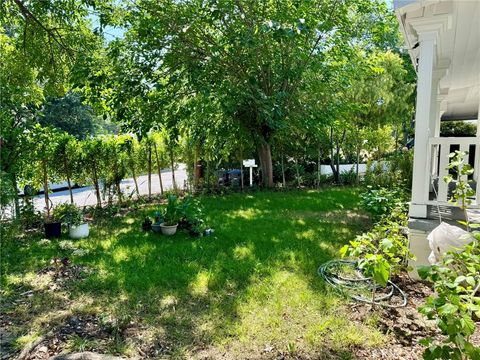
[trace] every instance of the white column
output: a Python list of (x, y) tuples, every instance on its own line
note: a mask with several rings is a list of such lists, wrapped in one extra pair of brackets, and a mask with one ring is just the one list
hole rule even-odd
[[(439, 137), (440, 133), (440, 105), (441, 101), (438, 95), (438, 86), (441, 75), (441, 73), (436, 71), (433, 73), (432, 84), (432, 95), (431, 100), (432, 102), (429, 122), (428, 137)], [(430, 152), (430, 174), (435, 177), (437, 176), (437, 167), (439, 150), (437, 146), (429, 150)], [(429, 181), (429, 192), (433, 191), (433, 186), (432, 181)]]
[(410, 216), (414, 217), (423, 218), (427, 218), (427, 207), (426, 203), (429, 195), (429, 176), (430, 162), (428, 145), (429, 131), (431, 124), (432, 111), (436, 111), (433, 107), (433, 69), (435, 61), (435, 50), (436, 32), (426, 32), (419, 35), (419, 58), (417, 88), (416, 117), (415, 115), (415, 137), (414, 158), (413, 173), (412, 196), (410, 207)]
[(475, 179), (477, 183), (476, 190), (476, 201), (477, 205), (480, 205), (480, 100), (479, 103), (479, 108), (477, 114), (477, 141), (478, 139), (475, 149), (475, 159), (476, 159), (474, 163), (474, 179)]

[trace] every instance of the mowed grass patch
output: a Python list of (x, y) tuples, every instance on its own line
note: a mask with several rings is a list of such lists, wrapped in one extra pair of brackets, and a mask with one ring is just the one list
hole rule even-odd
[[(213, 236), (193, 239), (182, 232), (170, 238), (140, 231), (144, 214), (152, 214), (155, 206), (102, 220), (93, 225), (88, 239), (75, 242), (75, 246), (88, 251), (88, 255), (72, 257), (74, 263), (94, 269), (81, 280), (69, 283), (67, 287), (48, 293), (44, 300), (61, 299), (52, 303), (43, 303), (40, 294), (45, 294), (46, 284), (38, 285), (36, 272), (47, 265), (53, 256), (64, 256), (69, 251), (60, 249), (57, 240), (42, 246), (38, 238), (33, 237), (20, 243), (8, 242), (4, 249), (9, 255), (2, 260), (2, 283), (6, 297), (4, 308), (10, 316), (20, 311), (21, 315), (11, 327), (18, 336), (41, 333), (56, 326), (71, 314), (87, 314), (114, 321), (120, 334), (115, 342), (97, 345), (101, 350), (128, 355), (138, 355), (138, 349), (150, 343), (161, 344), (166, 354), (177, 358), (214, 357), (245, 358), (269, 356), (273, 353), (314, 355), (328, 352), (341, 354), (356, 346), (375, 346), (382, 341), (381, 335), (372, 326), (350, 322), (344, 309), (345, 299), (325, 285), (317, 273), (319, 264), (336, 257), (341, 246), (369, 227), (368, 217), (358, 208), (358, 190), (354, 188), (331, 188), (317, 191), (263, 192), (201, 198), (208, 222), (215, 230)], [(12, 306), (19, 293), (36, 287), (38, 291), (27, 300), (24, 307)], [(75, 338), (68, 343), (69, 347), (92, 340)], [(56, 308), (62, 311), (62, 318), (49, 316)], [(39, 302), (32, 311), (28, 311), (30, 302)]]

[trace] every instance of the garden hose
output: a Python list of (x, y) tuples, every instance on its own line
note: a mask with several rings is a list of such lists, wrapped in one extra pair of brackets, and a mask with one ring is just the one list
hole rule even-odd
[[(318, 269), (318, 273), (329, 285), (347, 295), (357, 301), (377, 305), (384, 307), (393, 308), (405, 307), (407, 303), (407, 295), (396, 284), (389, 280), (385, 288), (381, 287), (370, 278), (364, 277), (361, 271), (357, 266), (357, 262), (350, 260), (331, 260), (321, 265)], [(378, 290), (383, 291), (375, 296), (374, 299), (357, 294), (361, 292), (367, 292), (372, 293)], [(348, 276), (340, 274), (340, 267), (347, 267), (352, 274)], [(395, 296), (401, 299), (400, 303), (394, 304), (391, 303)]]

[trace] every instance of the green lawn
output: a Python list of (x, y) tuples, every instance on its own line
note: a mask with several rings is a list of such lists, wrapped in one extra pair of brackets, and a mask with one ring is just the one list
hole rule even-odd
[[(320, 264), (337, 256), (341, 246), (369, 227), (369, 219), (358, 207), (358, 190), (350, 188), (331, 188), (320, 191), (265, 192), (202, 198), (208, 223), (216, 230), (212, 237), (193, 239), (182, 233), (170, 238), (140, 231), (143, 214), (151, 214), (154, 206), (99, 221), (92, 226), (90, 238), (74, 243), (76, 247), (90, 251), (86, 256), (71, 256), (72, 250), (62, 250), (57, 240), (46, 244), (38, 236), (28, 235), (14, 241), (4, 241), (2, 252), (2, 313), (11, 323), (7, 330), (16, 337), (14, 345), (20, 348), (37, 337), (60, 328), (73, 316), (100, 319), (99, 326), (108, 327), (108, 335), (101, 339), (76, 334), (69, 336), (58, 346), (62, 349), (77, 350), (94, 349), (98, 351), (135, 355), (146, 353), (147, 349), (156, 348), (157, 356), (164, 354), (180, 358), (268, 358), (278, 353), (311, 357), (350, 358), (350, 350), (357, 346), (378, 346), (384, 339), (374, 326), (374, 318), (370, 324), (360, 324), (350, 320), (346, 300), (327, 287), (316, 273)], [(37, 274), (38, 270), (46, 267), (54, 256), (70, 256), (74, 264), (86, 265), (94, 271), (85, 275), (83, 280), (68, 282), (53, 290), (51, 276)], [(18, 295), (28, 290), (35, 290), (31, 297)]]

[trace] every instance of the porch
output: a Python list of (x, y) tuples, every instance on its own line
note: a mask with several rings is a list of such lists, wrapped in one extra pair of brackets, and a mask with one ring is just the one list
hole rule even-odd
[[(430, 0), (395, 0), (394, 4), (396, 12), (409, 54), (417, 72), (417, 95), (415, 119), (415, 139), (412, 196), (409, 213), (410, 217), (409, 227), (411, 250), (418, 257), (413, 266), (428, 263), (427, 257), (430, 251), (426, 237), (442, 220), (457, 225), (459, 220), (464, 220), (464, 213), (450, 203), (453, 187), (443, 181), (449, 162), (449, 154), (455, 150), (468, 151), (468, 163), (474, 168), (474, 172), (469, 178), (470, 186), (475, 190), (469, 215), (470, 220), (480, 222), (480, 121), (478, 121), (480, 108), (480, 24), (477, 20), (480, 16), (480, 1)], [(476, 122), (477, 130), (475, 137), (442, 137), (440, 129), (441, 121), (451, 120)]]

